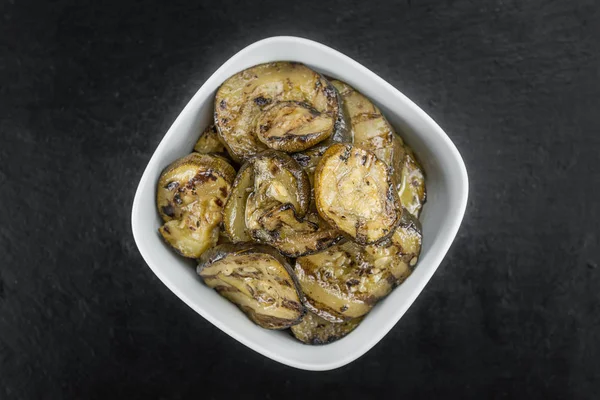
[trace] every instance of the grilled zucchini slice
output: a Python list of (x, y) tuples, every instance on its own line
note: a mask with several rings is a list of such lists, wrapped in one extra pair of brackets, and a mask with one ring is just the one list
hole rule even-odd
[(374, 267), (369, 256), (364, 252), (362, 247), (349, 241), (342, 244), (333, 246), (321, 252), (297, 258), (294, 269), (305, 297), (305, 304), (308, 310), (331, 322), (337, 323), (360, 317), (368, 313), (377, 301), (389, 294), (393, 287), (395, 278), (388, 269), (383, 269)]
[(401, 212), (388, 167), (371, 152), (346, 144), (334, 144), (324, 154), (315, 171), (314, 186), (316, 206), (320, 215), (333, 226), (350, 236), (353, 240), (362, 245), (372, 244), (391, 236), (401, 216)]
[(174, 162), (164, 170), (159, 179), (157, 193), (157, 205), (159, 213), (165, 223), (159, 230), (160, 234), (177, 252), (186, 257), (197, 258), (207, 249), (216, 244), (218, 239), (223, 207), (228, 198), (236, 171), (222, 157), (193, 153)]
[(203, 254), (199, 261), (197, 272), (208, 286), (215, 289), (218, 293), (233, 303), (258, 325), (267, 329), (284, 329), (299, 323), (305, 312), (299, 287), (292, 273), (289, 263), (273, 249), (267, 246), (248, 244), (225, 244), (216, 247)]
[(418, 220), (409, 213), (405, 211), (398, 227), (392, 236), (383, 242), (363, 247), (351, 242), (333, 246), (321, 252), (298, 258), (295, 265), (295, 272), (305, 296), (305, 305), (312, 312), (330, 322), (337, 323), (360, 317), (368, 312), (376, 302), (389, 294), (394, 287), (402, 283), (412, 272), (418, 260), (421, 248), (421, 229)]
[(308, 177), (310, 182), (311, 188), (314, 187), (314, 173), (318, 164), (322, 157), (325, 152), (329, 146), (316, 146), (303, 152), (296, 153), (292, 155), (292, 156), (304, 170)]
[[(303, 216), (307, 210), (310, 193), (309, 183), (306, 176), (298, 166), (285, 154), (273, 151), (265, 151), (244, 164), (240, 169), (233, 185), (232, 193), (224, 209), (224, 230), (234, 243), (252, 240), (246, 222), (247, 203), (254, 205), (253, 211), (255, 217), (251, 222), (257, 222), (268, 206), (283, 203), (288, 203), (292, 205), (298, 214)], [(257, 230), (260, 226), (256, 223), (251, 226)], [(252, 194), (252, 200), (247, 201)]]
[[(352, 137), (349, 129), (345, 128), (350, 125), (346, 120), (345, 113), (341, 113), (342, 117), (339, 123), (343, 128), (336, 131), (340, 134), (331, 137), (325, 141), (318, 144), (318, 145), (304, 151), (295, 153), (291, 155), (304, 170), (309, 178), (311, 189), (311, 200), (309, 208), (313, 212), (317, 213), (316, 205), (314, 199), (314, 174), (318, 164), (326, 150), (334, 143), (352, 143)], [(324, 220), (320, 218), (320, 224), (325, 224)]]
[[(248, 169), (252, 170), (252, 183), (243, 206), (245, 232), (255, 241), (271, 245), (288, 257), (295, 257), (319, 251), (331, 245), (341, 238), (340, 232), (322, 223), (316, 213), (307, 214), (310, 198), (310, 185), (307, 175), (299, 165), (288, 155), (270, 149), (250, 159), (242, 168), (238, 177)], [(229, 226), (228, 219), (229, 202), (225, 214), (226, 221), (225, 226)], [(239, 217), (242, 208), (242, 204), (236, 213)], [(231, 197), (231, 202), (236, 201), (236, 197)]]
[(393, 170), (393, 178), (403, 207), (412, 214), (418, 217), (426, 198), (425, 180), (423, 170), (417, 161), (413, 152), (394, 131), (392, 127), (379, 110), (370, 100), (347, 84), (338, 80), (331, 80), (332, 84), (338, 91), (343, 101), (343, 106), (349, 118), (355, 146), (371, 151), (381, 160), (385, 162)]
[(364, 257), (374, 268), (389, 271), (394, 278), (394, 285), (396, 286), (402, 283), (412, 272), (417, 264), (421, 249), (422, 241), (421, 225), (417, 218), (408, 212), (403, 212), (401, 220), (399, 225), (392, 237), (385, 241), (374, 245), (364, 247)]
[(322, 113), (305, 102), (291, 101), (282, 101), (266, 109), (258, 118), (256, 132), (259, 140), (271, 148), (278, 150), (291, 152), (306, 149), (330, 136), (334, 127), (335, 121), (330, 114)]
[(314, 172), (325, 151), (334, 143), (352, 143), (352, 133), (350, 120), (346, 111), (345, 107), (341, 107), (341, 111), (339, 114), (334, 133), (331, 137), (315, 146), (303, 151), (292, 154), (292, 156), (305, 171), (309, 178), (311, 186), (312, 188), (314, 181)]
[(414, 154), (409, 148), (405, 146), (405, 151), (402, 163), (401, 168), (397, 168), (396, 179), (398, 192), (402, 206), (410, 213), (416, 217), (419, 217), (422, 208), (426, 201), (426, 190), (424, 173)]
[(349, 334), (359, 325), (363, 318), (358, 318), (340, 323), (333, 323), (326, 320), (311, 312), (307, 312), (300, 323), (291, 327), (292, 334), (299, 340), (307, 344), (316, 345), (328, 344), (338, 340)]
[(338, 231), (323, 223), (316, 213), (308, 213), (304, 219), (298, 218), (293, 208), (289, 202), (275, 207), (262, 215), (259, 220), (258, 228), (252, 230), (251, 235), (257, 242), (267, 243), (276, 248), (283, 254), (289, 257), (297, 257), (318, 252), (332, 245), (341, 239), (342, 237)]
[(341, 110), (339, 97), (334, 87), (321, 75), (301, 64), (289, 62), (273, 62), (252, 67), (234, 75), (225, 81), (218, 90), (215, 99), (215, 124), (221, 138), (236, 162), (241, 162), (269, 147), (275, 149), (290, 152), (305, 150), (335, 134), (335, 130), (341, 127), (337, 123)]
[(303, 170), (289, 155), (276, 151), (270, 150), (262, 153), (253, 158), (251, 162), (254, 172), (254, 191), (252, 194), (258, 204), (266, 204), (274, 202), (282, 204), (289, 203), (292, 205), (298, 217), (303, 217), (307, 212), (310, 200), (310, 183), (306, 174)]
[(251, 238), (247, 231), (245, 217), (246, 202), (253, 188), (254, 182), (254, 171), (250, 163), (246, 163), (240, 169), (233, 183), (232, 192), (225, 206), (223, 214), (223, 223), (224, 231), (231, 241), (235, 243), (242, 242), (251, 241)]
[(194, 147), (194, 151), (198, 153), (205, 154), (218, 154), (223, 156), (227, 156), (227, 151), (225, 147), (219, 138), (217, 131), (214, 125), (211, 125), (202, 132)]
[(332, 80), (331, 83), (338, 91), (343, 101), (343, 105), (349, 117), (355, 146), (371, 151), (381, 160), (385, 162), (388, 166), (392, 165), (396, 144), (403, 145), (402, 141), (395, 133), (393, 128), (375, 105), (370, 100), (347, 84), (338, 80)]

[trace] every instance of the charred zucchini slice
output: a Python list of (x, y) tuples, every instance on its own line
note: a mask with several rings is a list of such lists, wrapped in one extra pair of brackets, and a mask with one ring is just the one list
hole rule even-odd
[(393, 169), (393, 176), (402, 205), (410, 213), (418, 217), (421, 209), (426, 200), (426, 193), (423, 169), (417, 161), (412, 151), (395, 132), (393, 128), (374, 104), (367, 98), (344, 82), (333, 80), (332, 84), (338, 91), (343, 101), (344, 108), (349, 118), (355, 146), (371, 151), (381, 160)]
[(399, 285), (411, 274), (417, 264), (421, 249), (422, 241), (421, 227), (419, 222), (413, 215), (408, 212), (403, 212), (400, 224), (390, 239), (375, 245), (366, 246), (364, 249), (365, 259), (375, 268), (388, 271), (392, 274), (395, 280), (394, 284)]
[(334, 144), (324, 154), (315, 171), (314, 186), (316, 206), (320, 215), (333, 226), (346, 233), (358, 243), (363, 245), (375, 243), (384, 239), (392, 234), (399, 220), (401, 212), (388, 168), (385, 163), (379, 160), (372, 152), (361, 149), (348, 144)]
[(299, 217), (303, 217), (307, 212), (310, 200), (310, 183), (308, 177), (301, 167), (289, 155), (276, 151), (270, 150), (262, 153), (253, 158), (251, 162), (254, 172), (254, 194), (258, 203), (262, 205), (270, 202), (283, 203), (290, 203), (293, 207)]
[(298, 258), (295, 265), (295, 272), (305, 296), (305, 305), (310, 311), (331, 322), (337, 323), (360, 317), (366, 314), (378, 300), (387, 295), (393, 288), (395, 278), (389, 270), (374, 267), (370, 259), (360, 246), (352, 242), (348, 242), (333, 246), (321, 252)]
[(266, 329), (284, 329), (299, 323), (305, 312), (301, 299), (301, 292), (286, 260), (273, 249), (267, 246), (248, 244), (241, 244), (235, 245), (226, 244), (215, 247), (203, 254), (199, 261), (197, 271), (207, 285), (229, 300), (242, 310), (253, 322)]
[(303, 216), (307, 209), (310, 193), (309, 183), (306, 176), (290, 157), (282, 153), (271, 151), (265, 151), (242, 166), (233, 185), (232, 193), (224, 209), (224, 230), (233, 242), (252, 241), (248, 228), (246, 218), (247, 203), (251, 205), (251, 213), (256, 217), (250, 221), (253, 228), (258, 228), (258, 224), (252, 224), (257, 221), (268, 206), (283, 203), (290, 203), (298, 213)]
[(385, 162), (388, 166), (392, 165), (393, 157), (396, 144), (402, 145), (402, 141), (395, 133), (393, 128), (385, 118), (377, 107), (366, 97), (342, 81), (334, 80), (330, 82), (338, 91), (343, 101), (344, 107), (349, 117), (355, 146), (371, 151), (381, 160)]
[(425, 179), (423, 171), (412, 151), (407, 147), (405, 147), (405, 153), (402, 162), (402, 166), (398, 170), (396, 177), (398, 192), (402, 206), (410, 213), (416, 217), (418, 217), (426, 200), (426, 192)]
[(394, 286), (401, 284), (412, 272), (418, 260), (421, 248), (421, 231), (419, 221), (409, 213), (405, 211), (398, 227), (392, 237), (378, 244), (362, 247), (350, 242), (333, 246), (322, 252), (298, 258), (295, 265), (295, 272), (305, 296), (305, 304), (310, 311), (331, 322), (336, 323), (359, 317), (367, 313), (375, 303), (390, 293)]
[(229, 195), (235, 174), (235, 170), (222, 157), (193, 153), (174, 162), (164, 170), (159, 179), (157, 194), (157, 203), (158, 211), (165, 223), (159, 230), (164, 239), (179, 253), (186, 257), (197, 258), (207, 249), (215, 245), (218, 239), (223, 207)]
[(271, 148), (278, 150), (291, 152), (305, 149), (310, 147), (330, 136), (334, 126), (335, 122), (331, 115), (320, 112), (308, 104), (303, 102), (291, 101), (281, 101), (267, 109), (259, 117), (257, 123), (258, 128), (256, 132), (259, 140)]
[(276, 248), (283, 254), (289, 257), (296, 257), (314, 253), (322, 250), (330, 246), (341, 239), (341, 237), (338, 231), (322, 223), (322, 222), (315, 213), (310, 213), (303, 219), (298, 218), (291, 204), (287, 203), (275, 207), (262, 215), (259, 220), (258, 228), (251, 230), (252, 237), (257, 241), (270, 244)]
[[(235, 169), (223, 158), (218, 156), (193, 153), (175, 161), (163, 170), (159, 178), (157, 192), (157, 204), (160, 216), (165, 222), (174, 219), (180, 219), (183, 213), (190, 208), (189, 206), (195, 204), (198, 196), (205, 193), (196, 189), (205, 188), (219, 187), (219, 191), (226, 201), (230, 187), (235, 177)], [(222, 181), (227, 182), (227, 187), (221, 190), (218, 184)]]
[(307, 312), (300, 323), (291, 327), (292, 334), (299, 340), (307, 344), (316, 345), (329, 344), (342, 338), (352, 332), (361, 322), (363, 318), (358, 318), (340, 323), (333, 323), (326, 320), (311, 312)]
[(227, 151), (224, 145), (220, 140), (216, 129), (214, 125), (210, 125), (210, 126), (206, 128), (200, 136), (196, 143), (194, 147), (194, 151), (198, 153), (205, 154), (217, 154), (225, 156), (227, 155)]
[(289, 257), (295, 257), (319, 251), (331, 245), (341, 238), (338, 231), (322, 223), (315, 212), (307, 215), (310, 198), (310, 186), (307, 175), (299, 165), (289, 156), (280, 152), (271, 150), (262, 153), (250, 159), (242, 169), (251, 168), (253, 172), (253, 182), (251, 192), (247, 197), (245, 207), (245, 226), (250, 237), (257, 242), (266, 243), (276, 248), (283, 254)]
[(310, 182), (311, 188), (314, 187), (314, 173), (318, 164), (322, 157), (325, 152), (329, 146), (317, 146), (302, 152), (296, 153), (292, 155), (292, 156), (304, 170), (308, 177)]
[(303, 151), (292, 154), (292, 156), (305, 171), (309, 178), (311, 186), (312, 188), (314, 181), (314, 172), (325, 151), (334, 143), (352, 143), (352, 134), (350, 121), (344, 106), (342, 107), (334, 131), (335, 133), (331, 137), (315, 146)]
[(215, 124), (221, 138), (236, 161), (245, 160), (268, 147), (284, 151), (292, 152), (304, 150), (336, 134), (335, 129), (340, 127), (337, 123), (340, 110), (340, 101), (336, 90), (324, 77), (301, 64), (289, 62), (275, 62), (255, 66), (234, 75), (225, 81), (218, 90), (215, 99)]
[(233, 184), (232, 192), (225, 206), (223, 214), (223, 223), (224, 231), (231, 241), (235, 243), (249, 241), (251, 240), (246, 227), (245, 216), (246, 202), (253, 188), (254, 182), (254, 172), (252, 166), (246, 162), (240, 169)]
[[(314, 193), (314, 176), (316, 168), (326, 150), (334, 143), (351, 143), (351, 136), (342, 135), (339, 140), (331, 138), (320, 144), (305, 151), (292, 154), (292, 156), (304, 170), (309, 178), (311, 189), (311, 200), (309, 208), (312, 212), (317, 212)], [(321, 224), (325, 224), (325, 221), (321, 219)]]

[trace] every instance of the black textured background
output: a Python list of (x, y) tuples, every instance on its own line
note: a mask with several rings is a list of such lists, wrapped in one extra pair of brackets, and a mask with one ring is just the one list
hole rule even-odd
[[(600, 144), (599, 3), (595, 1), (496, 0), (316, 1), (312, 3), (275, 1), (238, 5), (233, 2), (52, 1), (0, 0), (0, 399), (116, 398), (222, 398), (311, 399), (322, 393), (331, 398), (561, 398), (594, 399), (600, 397), (600, 200)], [(148, 159), (177, 114), (206, 79), (226, 59), (255, 40), (278, 34), (300, 35), (328, 44), (364, 64), (414, 100), (446, 130), (465, 158), (472, 187), (466, 216), (454, 246), (427, 287), (397, 326), (367, 355), (340, 370), (317, 373), (299, 371), (270, 361), (235, 342), (189, 309), (154, 276), (139, 254), (131, 236), (130, 213), (134, 191)]]

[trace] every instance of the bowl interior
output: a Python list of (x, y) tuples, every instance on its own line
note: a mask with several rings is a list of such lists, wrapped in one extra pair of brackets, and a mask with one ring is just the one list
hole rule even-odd
[[(158, 147), (141, 179), (134, 202), (132, 217), (134, 237), (142, 255), (155, 274), (180, 298), (205, 318), (234, 338), (268, 357), (295, 367), (313, 370), (325, 370), (341, 366), (364, 354), (389, 331), (412, 303), (437, 268), (455, 236), (466, 205), (466, 172), (456, 149), (440, 128), (421, 110), (395, 89), (374, 74), (342, 54), (320, 44), (302, 39), (286, 37), (267, 39), (247, 47), (223, 65), (202, 87), (183, 110)], [(307, 346), (297, 341), (286, 332), (269, 331), (258, 327), (245, 317), (236, 307), (202, 284), (195, 272), (194, 263), (177, 256), (162, 240), (157, 230), (162, 223), (155, 209), (156, 182), (163, 168), (176, 159), (189, 153), (201, 131), (212, 121), (214, 94), (220, 83), (233, 74), (256, 64), (278, 60), (286, 60), (302, 62), (318, 71), (347, 82), (374, 101), (408, 144), (414, 149), (426, 172), (428, 199), (421, 218), (423, 227), (423, 247), (419, 263), (414, 273), (388, 297), (378, 304), (357, 329), (350, 335), (337, 342), (324, 346)]]

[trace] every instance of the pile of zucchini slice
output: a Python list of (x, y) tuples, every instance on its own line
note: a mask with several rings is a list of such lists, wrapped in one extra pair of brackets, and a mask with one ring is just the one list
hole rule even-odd
[(157, 209), (164, 223), (159, 229), (160, 236), (180, 255), (197, 260), (197, 271), (205, 284), (233, 303), (256, 324), (267, 329), (288, 329), (299, 340), (308, 344), (327, 344), (339, 339), (353, 331), (375, 305), (408, 277), (417, 264), (422, 240), (419, 216), (426, 199), (425, 175), (414, 154), (374, 104), (366, 97), (342, 81), (329, 79), (302, 64), (291, 62), (274, 62), (254, 66), (232, 76), (221, 85), (215, 96), (214, 122), (201, 133), (192, 153), (172, 163), (162, 173), (157, 184)]

